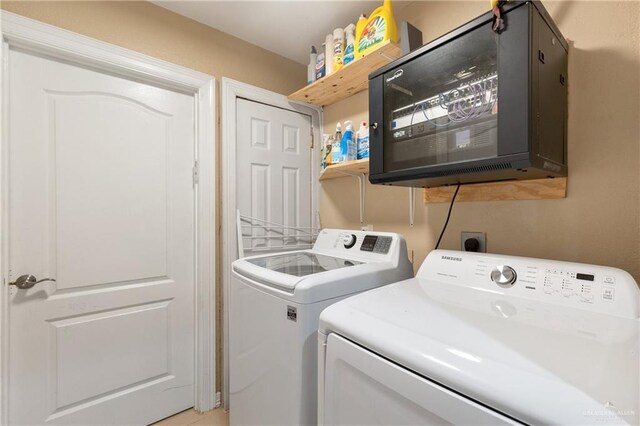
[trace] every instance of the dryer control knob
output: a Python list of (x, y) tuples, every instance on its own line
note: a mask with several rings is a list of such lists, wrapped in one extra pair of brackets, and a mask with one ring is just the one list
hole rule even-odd
[(516, 281), (517, 277), (516, 271), (512, 267), (504, 265), (499, 265), (492, 270), (491, 275), (491, 279), (497, 284), (502, 287), (509, 287), (513, 285)]
[(345, 236), (344, 234), (343, 241), (344, 247), (348, 249), (353, 247), (355, 245), (356, 241), (356, 235), (352, 234), (346, 234)]

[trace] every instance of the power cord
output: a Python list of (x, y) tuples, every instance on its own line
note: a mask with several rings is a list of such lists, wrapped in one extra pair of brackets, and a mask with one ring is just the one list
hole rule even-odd
[(439, 246), (444, 234), (450, 219), (451, 214), (454, 203), (455, 200), (461, 185), (459, 182), (452, 198), (449, 208), (447, 217), (444, 225), (437, 242), (435, 249), (438, 249)]

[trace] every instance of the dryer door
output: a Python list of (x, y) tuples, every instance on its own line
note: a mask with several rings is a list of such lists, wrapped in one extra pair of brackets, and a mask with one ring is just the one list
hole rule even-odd
[(319, 417), (327, 425), (352, 425), (356, 424), (379, 425), (391, 424), (398, 425), (432, 425), (455, 424), (492, 425), (518, 425), (519, 423), (486, 407), (480, 405), (407, 370), (335, 334), (330, 334), (327, 340), (324, 384), (322, 412)]

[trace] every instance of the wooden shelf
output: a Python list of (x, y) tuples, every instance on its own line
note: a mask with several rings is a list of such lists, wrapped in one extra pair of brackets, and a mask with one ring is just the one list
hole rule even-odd
[[(566, 198), (566, 192), (567, 178), (563, 178), (524, 180), (520, 180), (462, 185), (456, 198), (456, 202), (481, 201), (529, 200), (546, 199), (557, 199)], [(424, 203), (450, 203), (455, 190), (455, 186), (445, 186), (447, 187), (425, 188), (424, 193)]]
[(368, 174), (369, 172), (369, 159), (363, 159), (359, 160), (351, 161), (334, 165), (329, 165), (320, 175), (319, 180), (324, 180), (344, 177), (350, 175), (363, 173)]
[(351, 63), (332, 74), (322, 78), (288, 96), (292, 100), (305, 102), (320, 106), (326, 106), (351, 96), (368, 88), (368, 74), (400, 57), (401, 50), (399, 45), (388, 41), (362, 58)]

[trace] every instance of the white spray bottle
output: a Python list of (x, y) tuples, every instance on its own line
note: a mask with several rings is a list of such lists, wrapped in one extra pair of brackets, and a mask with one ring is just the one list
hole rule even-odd
[(353, 129), (352, 122), (347, 120), (345, 123), (345, 131), (342, 137), (340, 146), (341, 154), (342, 161), (351, 161), (356, 159), (356, 149)]
[(346, 44), (344, 52), (343, 65), (345, 66), (354, 61), (355, 59), (355, 24), (350, 24), (344, 29), (346, 36)]

